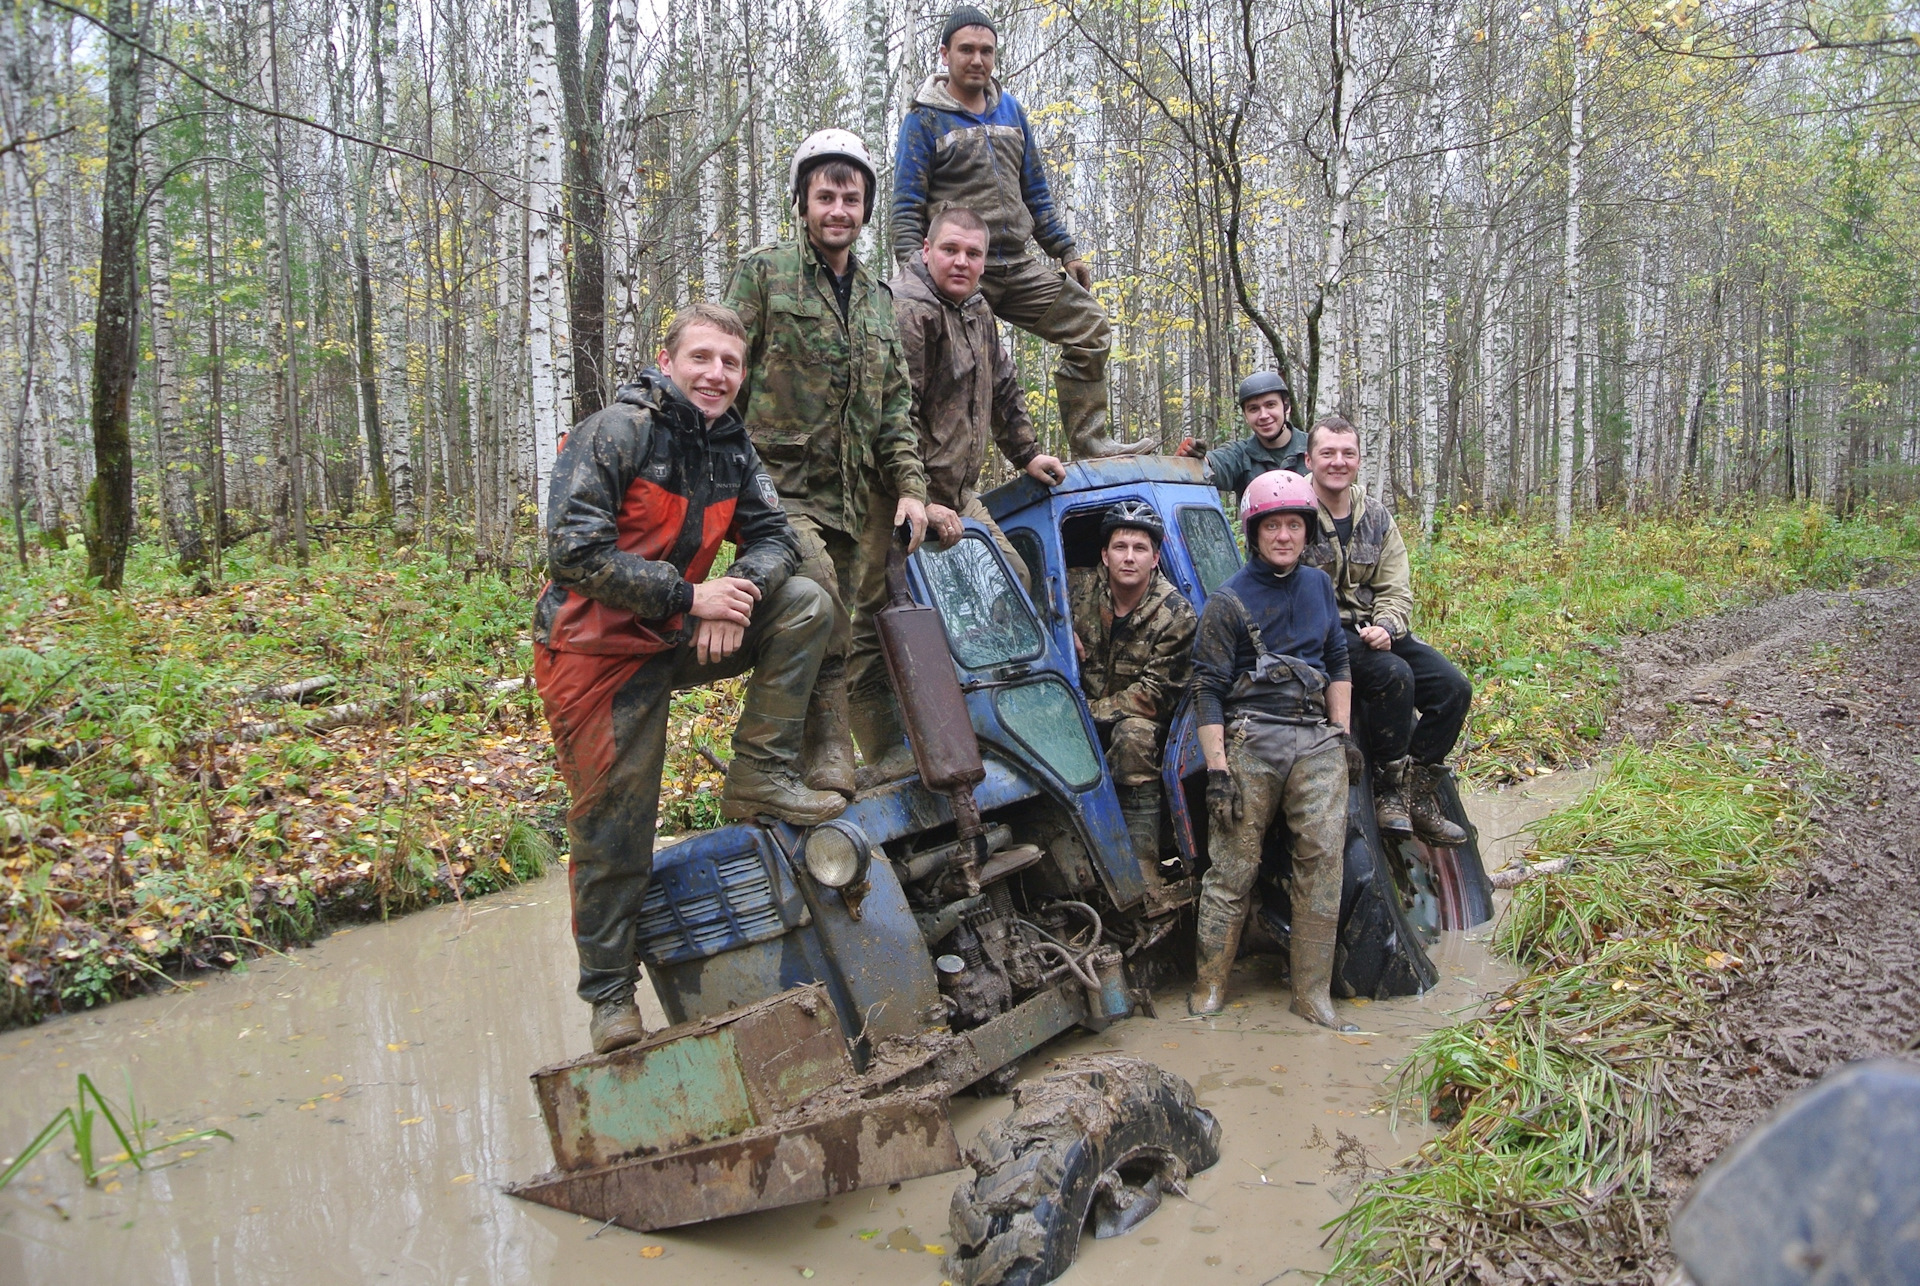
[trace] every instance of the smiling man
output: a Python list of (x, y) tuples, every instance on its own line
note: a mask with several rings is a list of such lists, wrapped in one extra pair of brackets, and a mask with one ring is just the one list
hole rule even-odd
[(1275, 370), (1252, 374), (1240, 383), (1237, 393), (1247, 437), (1205, 452), (1205, 478), (1223, 492), (1243, 496), (1253, 479), (1276, 468), (1302, 474), (1307, 472), (1305, 440), (1290, 426), (1291, 392), (1284, 376)]
[[(1099, 457), (1136, 452), (1143, 444), (1115, 442), (1108, 435), (1109, 402), (1105, 368), (1110, 345), (1110, 320), (1092, 292), (1092, 275), (1056, 207), (1037, 142), (1021, 104), (994, 80), (999, 39), (993, 20), (981, 9), (964, 3), (953, 10), (942, 31), (939, 55), (943, 68), (925, 81), (901, 124), (896, 151), (891, 227), (896, 257), (906, 266), (927, 238), (933, 213), (946, 204), (969, 207), (985, 222), (989, 239), (981, 288), (995, 315), (1061, 348), (1054, 378), (1063, 427), (1076, 457)], [(1029, 256), (1030, 239), (1061, 266)]]
[(1151, 885), (1159, 883), (1159, 839), (1162, 804), (1160, 754), (1175, 707), (1187, 684), (1197, 617), (1188, 602), (1159, 570), (1164, 528), (1154, 509), (1143, 501), (1123, 501), (1102, 516), (1100, 566), (1069, 570), (1069, 602), (1082, 688), (1104, 745), (1137, 862)]
[[(813, 581), (793, 577), (799, 544), (733, 404), (745, 371), (745, 329), (730, 309), (699, 303), (682, 312), (669, 328), (657, 366), (568, 433), (556, 458), (548, 506), (549, 581), (535, 616), (535, 678), (570, 794), (568, 875), (580, 972), (578, 994), (593, 1005), (590, 1033), (595, 1053), (620, 1048), (645, 1036), (633, 995), (637, 978), (635, 927), (649, 878), (671, 693), (751, 670), (722, 797), (722, 812), (737, 819), (767, 814), (801, 826), (829, 820), (845, 808), (840, 794), (807, 789), (797, 772), (806, 708), (834, 626), (831, 601)], [(708, 578), (723, 538), (739, 550), (725, 576)]]
[(1370, 503), (1356, 484), (1362, 460), (1358, 429), (1341, 415), (1317, 419), (1308, 437), (1308, 462), (1319, 511), (1303, 559), (1332, 578), (1347, 639), (1356, 698), (1367, 713), (1368, 751), (1375, 769), (1374, 793), (1377, 823), (1384, 832), (1413, 833), (1432, 844), (1451, 846), (1466, 842), (1466, 832), (1441, 812), (1433, 787), (1463, 728), (1473, 695), (1470, 681), (1442, 654), (1413, 635), (1410, 628), (1414, 604), (1408, 552), (1392, 515), (1382, 505)]
[(811, 787), (852, 797), (856, 789), (848, 687), (866, 691), (887, 685), (873, 615), (885, 602), (885, 554), (894, 528), (907, 525), (915, 548), (925, 532), (926, 476), (910, 414), (912, 398), (888, 289), (855, 254), (854, 245), (874, 208), (875, 168), (860, 139), (844, 129), (815, 132), (796, 150), (790, 169), (791, 193), (802, 227), (796, 239), (749, 252), (736, 267), (726, 297), (746, 325), (748, 376), (740, 395), (741, 413), (796, 531), (800, 553), (798, 574), (821, 584), (833, 601), (834, 630), (808, 716), (804, 777)]
[(1250, 555), (1245, 566), (1210, 596), (1199, 622), (1193, 657), (1193, 704), (1208, 775), (1209, 859), (1197, 910), (1197, 978), (1188, 1006), (1193, 1015), (1217, 1014), (1226, 1004), (1227, 984), (1247, 915), (1249, 894), (1259, 870), (1264, 836), (1275, 817), (1283, 815), (1292, 841), (1289, 888), (1292, 1011), (1313, 1023), (1345, 1030), (1331, 1004), (1330, 989), (1344, 869), (1351, 685), (1347, 646), (1331, 581), (1323, 572), (1300, 563), (1317, 503), (1310, 483), (1289, 471), (1271, 471), (1249, 482), (1239, 510)]

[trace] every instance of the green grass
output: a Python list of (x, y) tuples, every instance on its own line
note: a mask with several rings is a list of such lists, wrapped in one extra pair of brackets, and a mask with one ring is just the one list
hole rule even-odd
[(1443, 1282), (1463, 1276), (1477, 1255), (1499, 1265), (1525, 1260), (1543, 1280), (1608, 1282), (1632, 1275), (1663, 1216), (1651, 1193), (1652, 1169), (1676, 1031), (1701, 1019), (1739, 967), (1775, 882), (1800, 862), (1810, 840), (1809, 795), (1793, 783), (1803, 766), (1771, 743), (1674, 740), (1651, 750), (1623, 747), (1603, 782), (1584, 800), (1535, 827), (1537, 858), (1569, 858), (1566, 873), (1538, 878), (1517, 889), (1494, 944), (1526, 972), (1486, 1014), (1426, 1036), (1402, 1069), (1402, 1106), (1417, 1105), (1444, 1130), (1403, 1167), (1368, 1186), (1335, 1226), (1339, 1255), (1331, 1275), (1352, 1284)]
[(1451, 519), (1435, 540), (1413, 549), (1417, 632), (1457, 662), (1475, 683), (1475, 703), (1459, 757), (1463, 774), (1480, 783), (1506, 782), (1591, 757), (1603, 736), (1606, 712), (1617, 686), (1617, 655), (1636, 637), (1694, 617), (1806, 588), (1839, 588), (1908, 571), (1920, 555), (1920, 515), (1911, 510), (1864, 510), (1845, 523), (1811, 506), (1778, 506), (1632, 521), (1599, 517), (1580, 522), (1565, 545), (1555, 542), (1550, 525), (1469, 517)]

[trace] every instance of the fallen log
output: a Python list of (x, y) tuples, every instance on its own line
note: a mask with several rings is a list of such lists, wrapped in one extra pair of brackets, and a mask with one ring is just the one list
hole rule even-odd
[(1521, 863), (1503, 869), (1490, 875), (1490, 882), (1495, 889), (1511, 889), (1535, 877), (1564, 872), (1568, 867), (1568, 858), (1558, 858), (1532, 864)]
[[(213, 740), (221, 744), (263, 740), (289, 732), (318, 733), (344, 726), (377, 722), (399, 709), (403, 703), (399, 697), (381, 700), (349, 703), (326, 707), (310, 720), (275, 720), (244, 723), (237, 728), (214, 733)], [(407, 704), (415, 708), (438, 708), (474, 691), (473, 687), (464, 685), (440, 688), (416, 695)], [(488, 694), (502, 694), (523, 689), (531, 683), (527, 678), (496, 680), (477, 689)]]
[(261, 688), (242, 696), (241, 703), (250, 705), (273, 701), (300, 701), (331, 689), (339, 683), (337, 677), (330, 674), (325, 674), (283, 684)]

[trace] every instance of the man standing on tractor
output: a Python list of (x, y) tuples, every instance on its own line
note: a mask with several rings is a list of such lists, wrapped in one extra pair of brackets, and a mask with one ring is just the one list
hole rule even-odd
[(1160, 755), (1175, 708), (1188, 679), (1197, 618), (1189, 603), (1158, 570), (1165, 529), (1151, 505), (1140, 501), (1123, 501), (1107, 510), (1100, 525), (1101, 565), (1069, 570), (1069, 604), (1082, 687), (1107, 754), (1135, 856), (1150, 887), (1160, 884), (1159, 841), (1162, 798)]
[(1334, 583), (1347, 643), (1356, 698), (1365, 714), (1367, 749), (1375, 769), (1375, 812), (1382, 832), (1415, 834), (1432, 845), (1453, 846), (1466, 842), (1466, 832), (1442, 813), (1433, 786), (1462, 730), (1472, 700), (1472, 684), (1445, 656), (1410, 633), (1413, 600), (1408, 552), (1392, 515), (1381, 505), (1370, 503), (1355, 484), (1362, 459), (1358, 430), (1342, 416), (1330, 415), (1319, 418), (1308, 435), (1312, 487), (1319, 504), (1302, 561), (1325, 572)]
[[(1008, 351), (999, 341), (992, 312), (978, 288), (986, 262), (988, 234), (984, 220), (965, 207), (949, 206), (936, 213), (920, 251), (889, 282), (913, 397), (920, 456), (927, 472), (929, 533), (946, 549), (962, 538), (962, 517), (975, 519), (987, 528), (1022, 584), (1030, 589), (1029, 569), (998, 527), (976, 490), (991, 438), (1014, 466), (1048, 487), (1065, 480), (1065, 468), (1057, 458), (1040, 452)], [(914, 762), (905, 744), (897, 707), (883, 672), (876, 672), (867, 689), (853, 690), (850, 710), (856, 741), (879, 781), (910, 772)]]
[[(1307, 472), (1305, 439), (1290, 426), (1291, 392), (1285, 379), (1278, 371), (1257, 372), (1241, 382), (1238, 391), (1239, 406), (1250, 436), (1204, 452), (1206, 480), (1224, 492), (1243, 497), (1251, 480), (1271, 470), (1287, 470), (1301, 475)], [(1183, 444), (1182, 454), (1194, 453)]]
[[(926, 240), (932, 213), (942, 204), (962, 205), (976, 212), (988, 226), (988, 256), (980, 287), (995, 315), (1061, 348), (1054, 376), (1062, 424), (1076, 458), (1110, 456), (1137, 452), (1143, 444), (1114, 442), (1108, 435), (1109, 398), (1105, 372), (1111, 331), (1107, 314), (1091, 292), (1092, 275), (1056, 207), (1039, 149), (1021, 104), (994, 81), (998, 33), (988, 14), (963, 3), (954, 9), (942, 32), (939, 54), (945, 70), (928, 77), (901, 125), (896, 152), (891, 228), (895, 255), (906, 265)], [(1028, 256), (1030, 238), (1061, 267)]]
[[(740, 819), (765, 814), (802, 826), (829, 820), (845, 808), (842, 796), (805, 787), (797, 770), (807, 703), (834, 627), (831, 601), (817, 585), (791, 576), (799, 556), (795, 535), (733, 405), (745, 368), (745, 330), (732, 310), (699, 303), (682, 312), (669, 329), (657, 365), (567, 434), (554, 464), (546, 524), (550, 579), (535, 616), (535, 678), (570, 793), (568, 878), (580, 972), (578, 994), (593, 1005), (590, 1033), (597, 1054), (632, 1044), (646, 1035), (636, 1003), (636, 924), (648, 885), (671, 693), (751, 669), (722, 797), (724, 815)], [(723, 538), (739, 550), (725, 576), (707, 578)]]
[(1282, 469), (1248, 482), (1239, 510), (1249, 554), (1247, 564), (1210, 596), (1200, 619), (1193, 657), (1193, 704), (1208, 775), (1209, 858), (1198, 906), (1196, 981), (1188, 1009), (1197, 1016), (1222, 1010), (1267, 829), (1283, 813), (1292, 842), (1289, 892), (1292, 1011), (1318, 1025), (1344, 1029), (1331, 1004), (1330, 987), (1343, 880), (1350, 756), (1358, 757), (1348, 734), (1351, 688), (1347, 647), (1332, 583), (1324, 573), (1300, 561), (1318, 507), (1310, 482)]
[(885, 554), (894, 529), (906, 524), (915, 549), (925, 532), (926, 479), (910, 414), (912, 398), (888, 289), (852, 251), (873, 210), (876, 170), (862, 142), (848, 131), (827, 128), (808, 137), (792, 157), (789, 185), (802, 232), (793, 240), (751, 251), (739, 261), (727, 290), (727, 302), (739, 313), (747, 332), (747, 378), (739, 397), (740, 410), (800, 542), (798, 574), (819, 584), (831, 598), (834, 629), (807, 714), (804, 774), (808, 787), (852, 797), (856, 789), (848, 704), (849, 686), (865, 691), (887, 683), (872, 615), (885, 603)]

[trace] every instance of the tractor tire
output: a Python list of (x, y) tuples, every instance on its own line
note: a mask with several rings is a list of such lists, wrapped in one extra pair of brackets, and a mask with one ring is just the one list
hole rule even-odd
[(954, 1192), (950, 1223), (955, 1245), (946, 1262), (947, 1275), (959, 1286), (1034, 1286), (1054, 1280), (1074, 1262), (1084, 1228), (1092, 1218), (1098, 1237), (1127, 1232), (1156, 1207), (1164, 1191), (1184, 1195), (1187, 1176), (1218, 1162), (1221, 1130), (1212, 1114), (1199, 1106), (1187, 1081), (1143, 1060), (1119, 1055), (1093, 1055), (1063, 1060), (1054, 1074), (1016, 1087), (1014, 1112), (984, 1130), (965, 1153), (976, 1174)]

